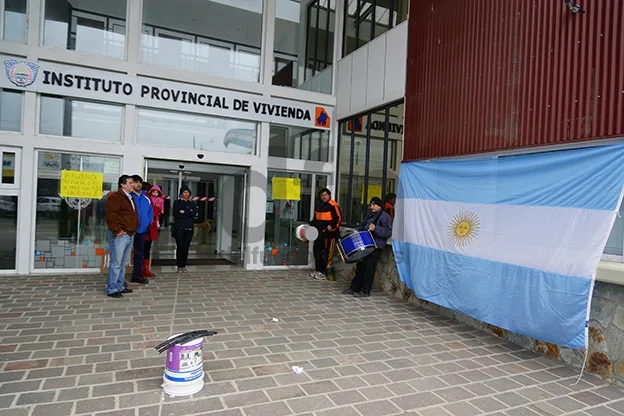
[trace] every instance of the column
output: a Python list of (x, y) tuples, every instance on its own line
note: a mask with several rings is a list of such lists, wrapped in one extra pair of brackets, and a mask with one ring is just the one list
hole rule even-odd
[(219, 192), (217, 196), (219, 222), (218, 237), (218, 252), (222, 254), (227, 254), (232, 252), (232, 236), (234, 221), (234, 210), (239, 208), (234, 205), (235, 195), (236, 190), (235, 183), (235, 177), (231, 176), (221, 175), (218, 180)]

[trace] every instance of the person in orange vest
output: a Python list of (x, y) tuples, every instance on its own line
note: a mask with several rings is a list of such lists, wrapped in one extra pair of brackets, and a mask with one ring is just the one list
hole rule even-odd
[(394, 206), (396, 202), (396, 194), (394, 193), (388, 193), (385, 198), (385, 203), (383, 209), (390, 217), (393, 221), (394, 220), (395, 212)]
[(318, 279), (325, 279), (329, 270), (332, 268), (332, 262), (335, 251), (336, 239), (340, 236), (339, 229), (342, 219), (341, 212), (338, 203), (331, 199), (331, 190), (324, 188), (319, 192), (320, 200), (315, 207), (314, 218), (310, 221), (310, 225), (316, 227), (319, 233), (318, 237), (314, 242), (313, 249), (315, 260), (315, 271), (311, 273), (311, 277)]

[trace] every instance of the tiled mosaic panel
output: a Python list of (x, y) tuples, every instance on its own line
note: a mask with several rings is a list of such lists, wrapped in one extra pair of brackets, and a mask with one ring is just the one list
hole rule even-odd
[(97, 242), (85, 241), (79, 245), (69, 241), (63, 240), (37, 240), (35, 245), (34, 264), (34, 269), (69, 269), (92, 268), (99, 268), (102, 260), (102, 257), (108, 249), (108, 244), (104, 244)]

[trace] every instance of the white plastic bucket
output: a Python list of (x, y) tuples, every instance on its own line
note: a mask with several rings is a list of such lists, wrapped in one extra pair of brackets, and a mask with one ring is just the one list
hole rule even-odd
[(295, 237), (301, 241), (315, 241), (318, 237), (318, 231), (316, 228), (306, 224), (302, 224), (295, 228)]
[[(186, 396), (194, 394), (200, 391), (204, 385), (203, 356), (203, 336), (184, 344), (177, 344), (171, 347), (167, 350), (165, 374), (163, 376), (164, 383), (162, 385), (164, 392), (171, 396)], [(168, 338), (169, 339), (174, 338), (176, 335)]]

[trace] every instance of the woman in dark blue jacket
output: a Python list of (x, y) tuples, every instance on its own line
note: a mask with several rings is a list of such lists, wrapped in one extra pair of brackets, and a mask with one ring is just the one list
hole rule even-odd
[(392, 232), (392, 220), (388, 214), (382, 210), (382, 203), (381, 199), (377, 197), (372, 197), (370, 204), (370, 212), (358, 226), (358, 231), (370, 231), (376, 244), (377, 249), (367, 256), (358, 261), (356, 268), (356, 274), (351, 282), (351, 286), (342, 293), (346, 294), (352, 294), (356, 297), (369, 297), (372, 289), (378, 258)]
[(176, 242), (176, 249), (177, 273), (187, 272), (186, 268), (190, 244), (194, 233), (194, 219), (198, 212), (196, 204), (190, 199), (191, 195), (190, 189), (184, 184), (180, 190), (180, 198), (174, 202), (173, 209), (173, 215), (175, 219), (174, 230), (174, 235)]

